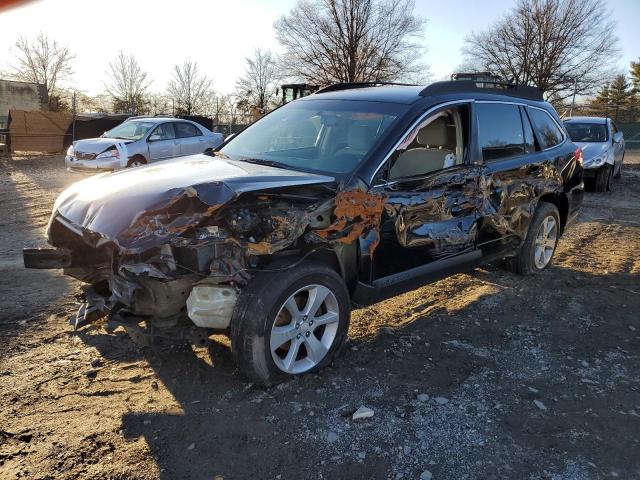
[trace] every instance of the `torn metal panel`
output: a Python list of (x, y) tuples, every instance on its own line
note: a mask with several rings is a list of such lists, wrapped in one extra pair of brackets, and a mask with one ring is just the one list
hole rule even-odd
[(483, 203), (488, 193), (477, 179), (482, 174), (482, 167), (466, 167), (461, 169), (452, 169), (438, 174), (419, 184), (389, 192), (389, 196), (385, 208), (386, 216), (393, 222), (397, 240), (400, 245), (406, 247), (419, 247), (428, 249), (432, 257), (436, 258), (466, 249), (474, 245), (477, 231), (477, 212)]
[(310, 238), (315, 238), (330, 242), (351, 243), (360, 239), (367, 239), (364, 243), (368, 252), (371, 256), (379, 241), (378, 232), (381, 216), (385, 206), (385, 196), (357, 189), (338, 192), (335, 198), (335, 206), (332, 213), (335, 218), (332, 224), (325, 228), (312, 231)]
[(516, 169), (493, 172), (486, 172), (483, 179), (486, 190), (489, 194), (484, 197), (486, 201), (482, 206), (481, 211), (483, 218), (482, 228), (484, 240), (511, 235), (520, 240), (524, 240), (530, 221), (536, 209), (538, 200), (542, 195), (561, 192), (563, 183), (562, 179), (556, 168), (548, 162), (536, 166), (526, 165)]

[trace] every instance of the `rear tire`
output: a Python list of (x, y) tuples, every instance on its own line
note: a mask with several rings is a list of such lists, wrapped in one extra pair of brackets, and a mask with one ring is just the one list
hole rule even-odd
[(550, 203), (544, 202), (540, 202), (531, 221), (527, 234), (518, 254), (515, 257), (507, 258), (505, 264), (508, 270), (521, 275), (529, 275), (538, 273), (547, 268), (551, 261), (556, 249), (560, 231), (560, 219), (558, 210), (556, 206)]
[(595, 180), (594, 191), (597, 192), (605, 192), (610, 191), (612, 174), (612, 169), (609, 164), (605, 164), (597, 171)]
[(346, 338), (350, 317), (350, 306), (349, 295), (343, 280), (335, 271), (324, 265), (305, 262), (299, 266), (273, 273), (258, 273), (243, 290), (236, 304), (230, 330), (232, 350), (240, 372), (251, 381), (263, 385), (271, 385), (281, 382), (291, 376), (320, 370), (332, 361)]

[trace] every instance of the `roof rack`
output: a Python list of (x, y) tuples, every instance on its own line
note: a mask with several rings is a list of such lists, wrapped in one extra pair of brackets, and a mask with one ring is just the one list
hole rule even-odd
[(344, 82), (332, 84), (326, 87), (322, 88), (315, 92), (315, 94), (326, 93), (336, 91), (351, 89), (371, 87), (392, 85), (399, 86), (419, 86), (415, 84), (400, 83), (394, 82), (388, 82), (374, 81), (372, 82)]
[(541, 101), (543, 100), (542, 90), (537, 87), (514, 84), (506, 82), (492, 81), (455, 80), (453, 81), (446, 81), (436, 82), (426, 87), (420, 92), (420, 96), (427, 96), (451, 93), (473, 92), (492, 93)]

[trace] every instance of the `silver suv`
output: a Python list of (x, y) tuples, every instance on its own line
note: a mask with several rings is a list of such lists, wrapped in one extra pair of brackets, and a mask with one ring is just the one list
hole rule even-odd
[(68, 149), (65, 159), (65, 165), (71, 170), (116, 170), (181, 156), (205, 153), (210, 155), (223, 141), (222, 134), (213, 132), (192, 121), (170, 118), (136, 117), (127, 120), (98, 138), (75, 141)]

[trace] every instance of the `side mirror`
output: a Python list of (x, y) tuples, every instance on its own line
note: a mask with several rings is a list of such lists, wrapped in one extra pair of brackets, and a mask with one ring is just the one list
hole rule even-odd
[(623, 137), (623, 133), (621, 132), (616, 132), (613, 136), (613, 142), (616, 143), (620, 143)]
[(162, 139), (160, 135), (156, 134), (152, 134), (148, 139), (147, 141), (149, 142), (153, 142), (158, 141)]

